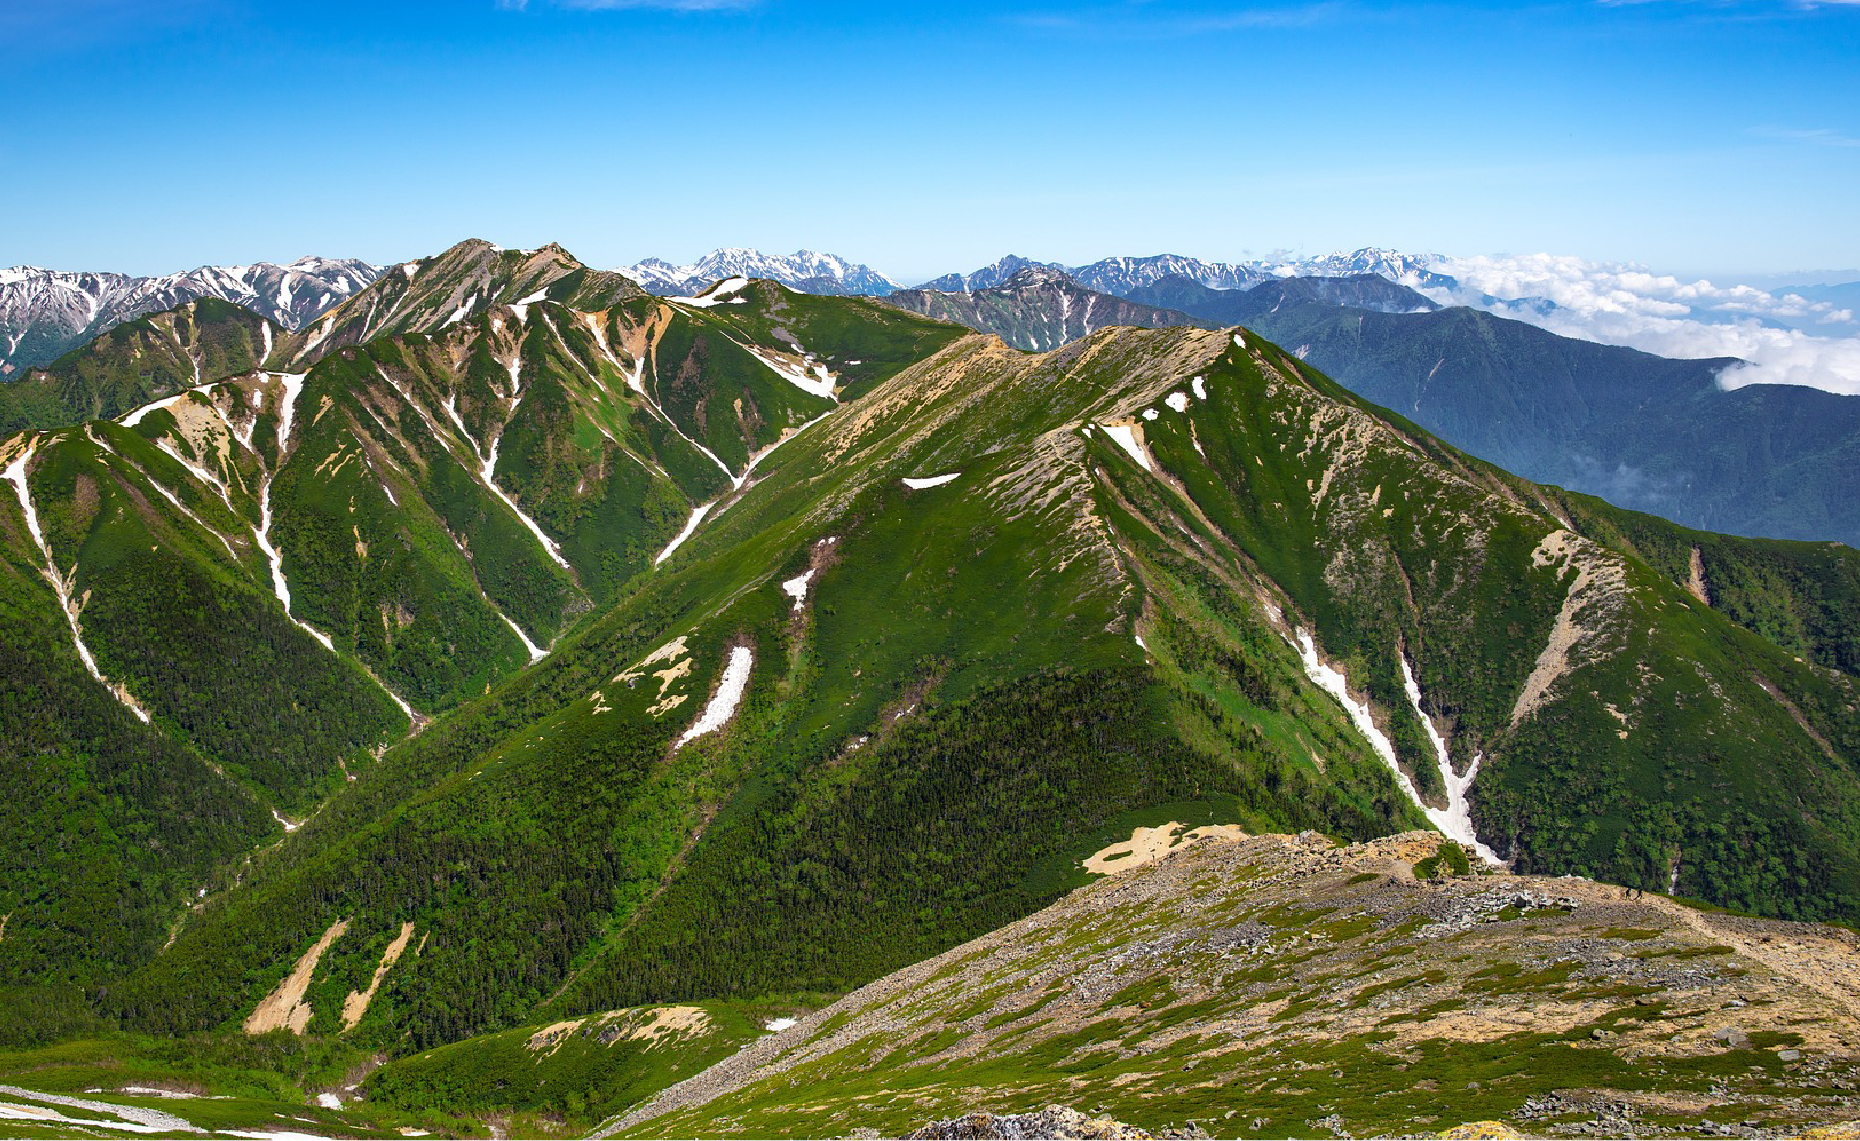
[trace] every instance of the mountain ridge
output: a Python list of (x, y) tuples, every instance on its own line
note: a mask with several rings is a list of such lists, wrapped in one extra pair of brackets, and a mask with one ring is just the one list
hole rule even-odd
[(67, 272), (20, 265), (0, 272), (0, 378), (6, 378), (26, 368), (51, 362), (121, 323), (211, 296), (249, 309), (294, 331), (377, 278), (380, 268), (355, 259), (332, 259), (310, 256), (284, 266), (262, 262), (247, 266), (202, 266), (193, 270), (147, 278), (106, 272)]
[[(1530, 873), (1582, 872), (1776, 914), (1844, 918), (1860, 907), (1854, 653), (1860, 558), (1847, 549), (1706, 537), (1510, 475), (1337, 385), (1279, 346), (1241, 329), (1111, 327), (1036, 354), (883, 304), (731, 277), (701, 294), (655, 298), (553, 252), (465, 244), (403, 272), (290, 341), (263, 371), (201, 384), (130, 414), (0, 443), (0, 604), (8, 678), (30, 678), (0, 746), (32, 749), (42, 781), (4, 796), (0, 990), (55, 996), (32, 1007), (157, 1035), (238, 1032), (262, 1005), (308, 1035), (393, 1054), (608, 1010), (849, 990), (1033, 914), (1078, 886), (1105, 835), (1164, 823), (1369, 840), (1431, 824)], [(128, 799), (82, 801), (84, 847), (47, 862), (72, 815), (38, 808), (65, 781)]]
[(895, 291), (882, 299), (884, 303), (940, 320), (950, 321), (998, 337), (1016, 348), (1034, 352), (1051, 350), (1105, 328), (1121, 325), (1152, 328), (1208, 323), (1185, 313), (1132, 301), (1086, 287), (1061, 268), (1029, 262), (998, 285), (953, 292), (921, 288)]
[(825, 295), (860, 295), (883, 296), (901, 287), (897, 282), (868, 266), (833, 255), (802, 249), (791, 255), (769, 255), (753, 249), (727, 247), (716, 249), (689, 265), (677, 265), (652, 257), (620, 270), (651, 291), (661, 293), (690, 293), (729, 277), (759, 278), (778, 281), (800, 291)]

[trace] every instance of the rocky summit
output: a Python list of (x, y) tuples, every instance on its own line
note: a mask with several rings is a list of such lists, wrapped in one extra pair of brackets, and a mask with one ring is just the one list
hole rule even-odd
[(615, 1123), (614, 1136), (759, 1136), (776, 1127), (812, 1136), (900, 1135), (927, 1116), (945, 1119), (912, 1136), (1140, 1136), (1041, 1121), (1042, 1132), (1018, 1132), (1022, 1107), (1060, 1101), (1152, 1132), (1203, 1127), (1220, 1136), (1430, 1136), (1470, 1121), (1491, 1121), (1528, 1136), (1793, 1136), (1860, 1117), (1860, 941), (1851, 930), (1723, 914), (1581, 878), (1451, 871), (1452, 850), (1431, 833), (1411, 833), (1340, 847), (1319, 836), (1209, 837), (1179, 845), (1151, 863), (1108, 876), (1032, 916), (865, 987), (661, 1095)]

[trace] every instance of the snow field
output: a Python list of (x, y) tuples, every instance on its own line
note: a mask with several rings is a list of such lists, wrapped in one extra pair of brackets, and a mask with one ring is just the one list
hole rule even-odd
[(1147, 452), (1137, 440), (1132, 425), (1106, 426), (1102, 429), (1138, 464), (1146, 471), (1154, 471)]
[(1353, 724), (1391, 771), (1404, 794), (1446, 836), (1476, 851), (1481, 858), (1495, 865), (1502, 863), (1491, 849), (1479, 842), (1472, 826), (1465, 795), (1478, 771), (1477, 759), (1464, 776), (1454, 775), (1444, 743), (1431, 719), (1421, 711), (1419, 689), (1404, 655), (1402, 662), (1405, 690), (1436, 751), (1436, 760), (1448, 790), (1449, 806), (1444, 810), (1431, 808), (1423, 802), (1412, 782), (1399, 765), (1392, 742), (1376, 725), (1367, 702), (1355, 700), (1350, 694), (1345, 674), (1321, 660), (1309, 631), (1302, 628), (1296, 631), (1297, 645), (1308, 678), (1342, 703)]
[(699, 736), (722, 728), (734, 713), (746, 690), (753, 663), (753, 654), (748, 646), (732, 647), (717, 690), (696, 722), (678, 739), (675, 748), (680, 747)]

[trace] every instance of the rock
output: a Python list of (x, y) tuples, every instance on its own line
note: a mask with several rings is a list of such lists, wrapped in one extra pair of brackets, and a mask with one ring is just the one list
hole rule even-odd
[(1741, 1030), (1730, 1026), (1714, 1032), (1713, 1037), (1731, 1049), (1748, 1049), (1750, 1045), (1749, 1037)]
[(1046, 1109), (1027, 1113), (999, 1115), (980, 1111), (963, 1117), (931, 1122), (907, 1136), (907, 1141), (1033, 1141), (1040, 1139), (1067, 1141), (1153, 1141), (1158, 1138), (1184, 1141), (1207, 1138), (1206, 1132), (1192, 1123), (1185, 1127), (1166, 1129), (1159, 1135), (1109, 1118), (1092, 1118), (1067, 1107), (1051, 1106)]
[(1495, 1139), (1495, 1141), (1510, 1141), (1524, 1136), (1503, 1122), (1489, 1121), (1480, 1121), (1463, 1124), (1438, 1133), (1437, 1137), (1451, 1141), (1460, 1141), (1460, 1139)]
[(1801, 1051), (1791, 1048), (1779, 1050), (1777, 1056), (1781, 1061), (1788, 1062), (1798, 1061), (1801, 1057)]

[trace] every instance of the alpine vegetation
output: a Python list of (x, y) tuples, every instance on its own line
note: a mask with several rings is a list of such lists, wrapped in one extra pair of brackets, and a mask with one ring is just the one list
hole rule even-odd
[[(593, 270), (556, 245), (513, 251), (475, 240), (385, 269), (339, 303), (294, 323), (199, 298), (123, 323), (21, 379), (0, 454), (0, 1107), (8, 1121), (218, 1133), (813, 1136), (946, 1130), (972, 1112), (1161, 1133), (1406, 1133), (1488, 1118), (1523, 1128), (1633, 1121), (1677, 1133), (1720, 1118), (1794, 1132), (1849, 1119), (1857, 982), (1847, 924), (1860, 921), (1860, 557), (1848, 548), (1698, 532), (1506, 471), (1337, 383), (1265, 329), (1102, 292), (1110, 285), (1226, 305), (1241, 270), (1162, 259), (1104, 264), (1095, 285), (1036, 265), (972, 289), (855, 296), (853, 266), (799, 260), (847, 288), (812, 292), (761, 275), (747, 255), (661, 276)], [(1440, 315), (1381, 277), (1246, 289), (1395, 319)]]

